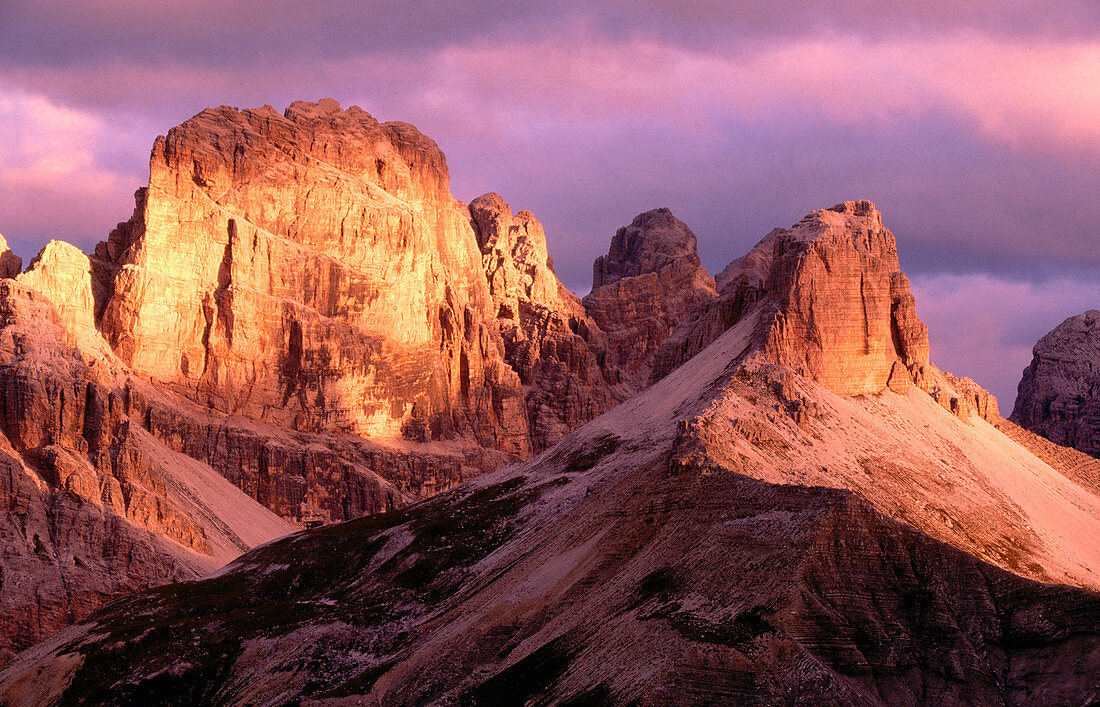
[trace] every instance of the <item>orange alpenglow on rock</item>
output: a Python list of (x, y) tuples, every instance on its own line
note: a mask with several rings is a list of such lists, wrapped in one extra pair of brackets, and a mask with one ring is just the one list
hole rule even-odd
[(754, 250), (763, 251), (756, 267), (768, 267), (772, 288), (765, 295), (776, 299), (776, 317), (768, 331), (765, 349), (775, 362), (805, 374), (841, 395), (878, 393), (888, 386), (901, 393), (916, 379), (920, 380), (929, 361), (928, 331), (917, 315), (907, 276), (901, 271), (894, 237), (870, 201), (840, 203), (830, 209), (814, 211), (790, 229), (773, 231)]
[(495, 319), (467, 209), (451, 197), (445, 159), (435, 143), (405, 123), (380, 123), (356, 106), (343, 111), (334, 100), (295, 103), (281, 116), (269, 107), (241, 111), (227, 107), (205, 110), (156, 141), (151, 158), (149, 188), (140, 193), (134, 218), (119, 227), (97, 254), (116, 269), (113, 289), (100, 324), (114, 350), (135, 372), (213, 408), (303, 430), (332, 430), (376, 437), (403, 437), (412, 425), (414, 437), (447, 437), (456, 427), (505, 451), (524, 453), (529, 449), (519, 381), (489, 333)]

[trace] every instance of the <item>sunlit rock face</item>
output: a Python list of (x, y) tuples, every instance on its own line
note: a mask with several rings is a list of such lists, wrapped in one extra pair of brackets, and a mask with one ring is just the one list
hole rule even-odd
[(1067, 319), (1037, 342), (1033, 350), (1033, 359), (1023, 373), (1011, 419), (1018, 424), (1059, 444), (1075, 448), (1093, 456), (1100, 456), (1100, 343), (1100, 311), (1090, 310)]
[(894, 235), (883, 225), (881, 215), (869, 201), (852, 201), (812, 212), (791, 228), (771, 231), (750, 253), (730, 264), (717, 278), (721, 297), (686, 320), (658, 355), (655, 375), (662, 376), (706, 346), (759, 302), (766, 312), (759, 320), (755, 342), (772, 361), (808, 376), (842, 396), (876, 393), (888, 387), (900, 392), (928, 377), (929, 349), (926, 327), (917, 316), (907, 277), (900, 269)]
[[(207, 466), (172, 452), (141, 427), (142, 397), (106, 348), (92, 345), (91, 309), (81, 312), (78, 305), (88, 293), (87, 257), (68, 245), (51, 243), (19, 279), (0, 282), (0, 501), (8, 511), (0, 521), (0, 607), (0, 660), (80, 619), (116, 596), (166, 582), (193, 579), (214, 569), (245, 550), (290, 531), (293, 527), (243, 494)], [(59, 310), (52, 301), (67, 301), (71, 304)]]
[(608, 354), (605, 366), (621, 390), (635, 394), (649, 383), (655, 352), (682, 319), (716, 297), (714, 281), (700, 265), (695, 235), (667, 209), (661, 208), (639, 214), (630, 225), (619, 229), (613, 237), (608, 254), (597, 258), (593, 266), (593, 289), (583, 300), (586, 312), (608, 336)]
[(115, 231), (96, 253), (115, 268), (114, 281), (99, 327), (121, 359), (139, 374), (211, 408), (302, 430), (332, 430), (376, 437), (405, 437), (422, 440), (468, 435), (487, 445), (522, 455), (530, 450), (519, 379), (506, 365), (468, 211), (450, 196), (446, 162), (436, 144), (405, 123), (380, 123), (358, 107), (342, 110), (334, 100), (293, 103), (282, 116), (269, 107), (241, 111), (227, 107), (205, 110), (156, 141), (151, 155), (149, 188), (139, 195), (135, 217)]
[[(854, 395), (881, 392), (891, 381), (897, 363), (916, 377), (928, 363), (929, 349), (926, 327), (917, 316), (908, 280), (900, 269), (894, 236), (882, 223), (882, 216), (869, 201), (841, 203), (831, 209), (815, 211), (789, 230), (772, 232), (758, 247), (770, 252), (771, 293), (777, 300), (776, 313), (767, 333), (767, 351), (777, 362), (804, 373), (840, 395)], [(905, 374), (895, 376), (893, 387), (906, 386)]]
[(18, 275), (18, 281), (46, 297), (54, 306), (62, 321), (64, 329), (78, 339), (84, 346), (101, 351), (106, 350), (104, 342), (97, 329), (95, 319), (98, 305), (105, 296), (102, 269), (97, 262), (74, 246), (60, 241), (50, 241), (32, 261), (26, 272)]
[(469, 207), (482, 256), (482, 261), (505, 350), (505, 361), (519, 374), (522, 384), (533, 451), (542, 451), (573, 429), (610, 408), (618, 399), (599, 362), (606, 359), (607, 339), (587, 314), (579, 298), (562, 285), (554, 273), (542, 226), (532, 213), (525, 210), (515, 214), (499, 195), (492, 193), (476, 198)]

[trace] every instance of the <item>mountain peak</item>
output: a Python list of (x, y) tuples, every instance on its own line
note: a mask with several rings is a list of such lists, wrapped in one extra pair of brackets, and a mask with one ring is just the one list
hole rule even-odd
[(651, 378), (656, 352), (678, 323), (716, 297), (714, 281), (700, 264), (695, 234), (666, 208), (659, 208), (638, 214), (629, 225), (618, 229), (612, 239), (608, 254), (597, 258), (593, 265), (593, 289), (583, 300), (585, 309), (600, 328), (607, 333), (612, 349), (618, 352), (614, 365), (620, 384), (632, 394), (642, 389)]
[(900, 392), (922, 379), (929, 360), (928, 330), (917, 315), (908, 279), (900, 269), (894, 235), (882, 223), (881, 215), (870, 201), (847, 201), (828, 209), (814, 210), (789, 229), (774, 229), (748, 254), (730, 264), (718, 277), (720, 297), (695, 319), (684, 323), (658, 356), (655, 375), (662, 375), (695, 353), (736, 322), (756, 311), (759, 317), (753, 345), (770, 360), (809, 377), (842, 395), (877, 393), (888, 387)]
[(839, 203), (829, 208), (828, 211), (859, 216), (868, 216), (873, 217), (877, 215), (879, 221), (881, 221), (881, 214), (877, 209), (874, 203), (868, 200), (851, 200)]
[(1100, 378), (1100, 311), (1090, 310), (1068, 318), (1040, 339), (1033, 348), (1033, 359), (1023, 373), (1010, 420), (1057, 443), (1074, 448), (1094, 456), (1100, 456), (1100, 398), (1096, 394)]
[(16, 277), (22, 271), (22, 259), (11, 250), (4, 236), (0, 233), (0, 279)]
[(698, 266), (697, 242), (694, 233), (667, 208), (658, 208), (638, 214), (629, 225), (618, 229), (612, 240), (608, 254), (597, 258), (593, 265), (593, 290), (624, 278), (651, 272), (655, 273), (681, 259), (685, 259)]

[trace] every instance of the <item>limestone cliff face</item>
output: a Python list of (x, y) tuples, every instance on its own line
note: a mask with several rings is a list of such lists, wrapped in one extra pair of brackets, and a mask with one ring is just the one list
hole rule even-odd
[[(876, 394), (888, 386), (903, 390), (929, 361), (927, 329), (916, 314), (908, 280), (900, 269), (894, 235), (883, 226), (880, 212), (868, 201), (842, 203), (831, 209), (814, 211), (790, 230), (774, 231), (757, 246), (762, 261), (755, 267), (767, 267), (769, 294), (775, 301), (774, 316), (764, 324), (765, 352), (777, 362), (805, 374), (841, 395)], [(743, 272), (732, 279), (734, 285), (754, 280), (760, 273)]]
[(533, 451), (542, 451), (572, 430), (610, 408), (617, 400), (599, 364), (607, 349), (606, 337), (588, 316), (579, 298), (562, 285), (553, 271), (542, 226), (528, 210), (515, 214), (499, 195), (492, 193), (476, 198), (469, 207), (505, 351), (505, 361), (521, 376)]
[(541, 227), (528, 211), (514, 216), (498, 196), (468, 207), (450, 197), (445, 159), (433, 142), (404, 123), (379, 123), (357, 107), (345, 111), (327, 101), (294, 104), (281, 116), (268, 107), (242, 111), (226, 107), (204, 111), (158, 140), (151, 155), (149, 187), (137, 191), (134, 214), (89, 256), (67, 244), (51, 241), (18, 281), (50, 302), (65, 344), (116, 377), (109, 387), (126, 391), (127, 415), (169, 450), (208, 464), (248, 494), (287, 519), (333, 521), (386, 510), (419, 499), (544, 447), (615, 403), (598, 365), (603, 336), (553, 273)]
[(19, 282), (41, 294), (53, 304), (63, 324), (64, 331), (78, 339), (85, 348), (105, 352), (107, 348), (96, 326), (95, 316), (105, 295), (102, 269), (97, 262), (74, 246), (64, 242), (51, 240), (32, 261), (26, 272), (16, 276)]
[(626, 397), (643, 389), (649, 382), (655, 354), (662, 342), (687, 315), (715, 298), (716, 294), (713, 280), (700, 265), (695, 235), (666, 208), (641, 213), (629, 225), (618, 230), (612, 240), (609, 253), (596, 259), (593, 266), (593, 289), (583, 300), (585, 310), (608, 337), (608, 353), (604, 364), (609, 376), (619, 387), (620, 395)]
[(175, 456), (132, 421), (135, 395), (108, 353), (86, 348), (88, 332), (80, 329), (83, 316), (59, 314), (49, 298), (22, 281), (61, 288), (53, 293), (75, 292), (74, 302), (80, 300), (80, 279), (63, 277), (66, 249), (50, 245), (25, 277), (0, 282), (0, 501), (8, 510), (0, 523), (0, 553), (4, 558), (0, 574), (0, 660), (81, 618), (116, 596), (164, 582), (192, 579), (215, 568), (250, 547), (291, 531), (291, 527), (246, 497), (211, 469), (195, 463), (184, 471), (181, 465), (189, 461)]
[(1093, 456), (1100, 456), (1100, 311), (1091, 310), (1069, 318), (1039, 340), (1034, 347), (1032, 363), (1022, 373), (1011, 421), (1058, 444), (1075, 448)]
[[(160, 703), (167, 696), (200, 704), (211, 694), (232, 703), (265, 704), (300, 695), (302, 701), (377, 704), (786, 704), (794, 694), (830, 704), (1089, 704), (1095, 697), (1100, 664), (1100, 497), (985, 423), (960, 420), (917, 392), (845, 397), (760, 355), (747, 360), (742, 353), (754, 345), (756, 310), (695, 357), (642, 393), (566, 437), (545, 453), (408, 509), (309, 532), (259, 548), (208, 580), (128, 597), (0, 670), (0, 699), (64, 705), (77, 701)], [(790, 402), (798, 396), (829, 414), (792, 421)]]
[(750, 307), (762, 307), (755, 343), (771, 361), (814, 379), (840, 395), (855, 395), (880, 392), (888, 386), (900, 392), (927, 375), (929, 348), (926, 328), (917, 315), (907, 279), (900, 269), (894, 235), (883, 225), (881, 215), (869, 201), (847, 202), (828, 209), (814, 211), (790, 229), (774, 229), (747, 255), (733, 263), (720, 275), (721, 297), (684, 323), (660, 353), (656, 374), (661, 376), (695, 353), (744, 315)]
[(356, 106), (343, 111), (334, 100), (292, 104), (282, 116), (269, 107), (239, 111), (228, 106), (204, 111), (157, 140), (151, 156), (149, 188), (139, 195), (135, 218), (119, 227), (96, 253), (115, 270), (100, 328), (117, 354), (135, 373), (210, 408), (304, 431), (340, 431), (366, 436), (423, 440), (469, 435), (483, 445), (522, 455), (530, 451), (519, 378), (505, 363), (477, 244), (466, 209), (450, 196), (445, 158), (433, 142), (405, 123), (380, 123)]

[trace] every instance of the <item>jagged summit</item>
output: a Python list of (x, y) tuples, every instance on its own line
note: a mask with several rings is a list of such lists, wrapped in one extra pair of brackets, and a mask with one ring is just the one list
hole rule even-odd
[(915, 381), (925, 382), (929, 360), (927, 329), (917, 315), (908, 280), (900, 268), (894, 236), (883, 224), (881, 215), (870, 201), (848, 201), (828, 209), (814, 210), (789, 229), (774, 229), (745, 256), (734, 261), (718, 276), (720, 297), (680, 325), (658, 353), (655, 375), (662, 375), (695, 354), (751, 310), (760, 310), (754, 343), (770, 360), (805, 374), (844, 396), (879, 392), (888, 386), (900, 392)]
[(12, 278), (18, 275), (22, 269), (22, 259), (11, 250), (4, 236), (0, 233), (0, 279), (7, 278)]
[(607, 339), (588, 315), (579, 298), (562, 285), (554, 273), (543, 227), (531, 212), (523, 209), (516, 214), (500, 195), (490, 192), (471, 201), (469, 209), (504, 348), (506, 362), (520, 375), (533, 450), (539, 451), (552, 445), (574, 428), (604, 412), (622, 399), (608, 381), (607, 352)]
[(668, 208), (659, 208), (638, 214), (630, 224), (617, 230), (612, 239), (608, 254), (594, 260), (592, 291), (623, 278), (636, 276), (646, 273), (658, 273), (664, 268), (682, 259), (699, 266), (696, 236), (686, 225), (674, 216)]
[(597, 258), (593, 265), (593, 288), (583, 301), (585, 309), (595, 322), (608, 336), (612, 355), (611, 366), (619, 389), (633, 395), (649, 384), (656, 351), (680, 321), (715, 297), (714, 281), (700, 264), (695, 234), (665, 207), (638, 214), (630, 225), (618, 229), (612, 239), (608, 254)]

